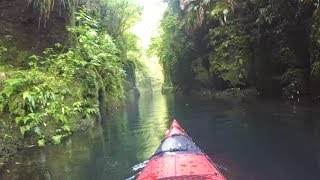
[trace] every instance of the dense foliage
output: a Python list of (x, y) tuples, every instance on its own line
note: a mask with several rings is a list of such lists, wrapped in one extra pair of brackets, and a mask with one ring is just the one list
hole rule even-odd
[[(100, 109), (120, 102), (125, 98), (124, 85), (132, 83), (126, 77), (129, 71), (135, 73), (135, 67), (130, 67), (126, 69), (127, 65), (138, 61), (141, 54), (138, 50), (137, 37), (128, 31), (130, 27), (139, 21), (141, 8), (131, 0), (106, 1), (95, 1), (96, 6), (77, 8), (68, 8), (69, 11), (73, 10), (75, 15), (74, 20), (67, 28), (69, 32), (69, 41), (62, 45), (58, 44), (52, 48), (47, 48), (42, 55), (33, 55), (29, 58), (24, 54), (23, 58), (18, 59), (11, 55), (17, 52), (10, 52), (10, 37), (3, 37), (0, 41), (0, 61), (3, 67), (9, 62), (16, 67), (2, 69), (0, 83), (0, 114), (10, 114), (14, 122), (7, 116), (1, 116), (0, 121), (9, 127), (15, 124), (20, 130), (22, 137), (38, 136), (38, 146), (43, 146), (47, 142), (59, 143), (63, 137), (67, 136), (86, 121), (90, 124), (90, 120), (100, 116)], [(40, 19), (50, 20), (49, 15), (55, 3), (63, 3), (67, 7), (75, 6), (76, 2), (81, 3), (81, 1), (32, 1), (40, 11)], [(124, 14), (121, 10), (124, 6), (133, 13)]]
[[(175, 88), (181, 88), (187, 92), (194, 89), (226, 89), (226, 88), (255, 86), (261, 94), (281, 95), (292, 98), (310, 94), (310, 87), (316, 87), (317, 83), (310, 82), (310, 74), (314, 74), (311, 79), (316, 79), (319, 67), (317, 51), (318, 45), (317, 41), (318, 37), (319, 0), (296, 0), (292, 1), (286, 0), (246, 0), (242, 1), (232, 0), (209, 0), (181, 1), (167, 0), (168, 8), (163, 18), (161, 25), (162, 34), (153, 41), (153, 47), (150, 51), (157, 50), (165, 71), (171, 77), (166, 80), (170, 80)], [(193, 86), (189, 86), (190, 80), (175, 78), (183, 75), (190, 77)], [(187, 66), (184, 71), (178, 71), (182, 66)]]
[[(53, 129), (55, 132), (49, 132), (55, 142), (59, 142), (61, 138), (70, 132), (69, 122), (75, 116), (79, 118), (89, 118), (91, 114), (98, 112), (98, 106), (94, 100), (98, 98), (98, 88), (103, 88), (104, 91), (108, 91), (114, 97), (121, 98), (122, 94), (121, 78), (122, 76), (121, 64), (115, 55), (117, 52), (115, 45), (109, 35), (99, 32), (93, 28), (96, 24), (95, 20), (86, 15), (84, 10), (77, 17), (78, 21), (83, 25), (69, 28), (69, 30), (77, 36), (78, 44), (76, 48), (70, 48), (67, 52), (63, 52), (59, 44), (55, 49), (47, 49), (45, 53), (45, 57), (32, 56), (31, 69), (17, 71), (9, 79), (5, 81), (4, 88), (1, 93), (1, 112), (7, 111), (15, 116), (15, 120), (23, 135), (30, 131), (39, 134), (39, 145), (49, 138), (45, 136), (44, 132), (48, 129)], [(46, 127), (53, 126), (53, 128)]]
[(169, 8), (163, 15), (163, 19), (160, 26), (161, 28), (158, 37), (153, 37), (153, 42), (148, 51), (149, 56), (156, 55), (159, 59), (164, 68), (165, 83), (170, 83), (171, 80), (169, 75), (178, 69), (172, 68), (169, 67), (175, 67), (178, 60), (182, 59), (185, 53), (186, 47), (186, 42), (182, 27), (178, 16), (173, 9)]

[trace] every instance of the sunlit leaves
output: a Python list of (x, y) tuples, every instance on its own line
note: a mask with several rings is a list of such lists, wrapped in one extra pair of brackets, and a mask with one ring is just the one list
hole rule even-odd
[[(139, 57), (139, 51), (135, 56), (131, 56), (137, 49), (137, 37), (128, 32), (128, 28), (139, 20), (139, 7), (134, 5), (133, 1), (125, 0), (119, 0), (117, 1), (100, 1), (105, 6), (112, 9), (108, 9), (107, 13), (113, 12), (115, 14), (108, 14), (102, 18), (111, 24), (103, 24), (101, 20), (102, 15), (98, 11), (92, 12), (85, 8), (76, 14), (77, 25), (68, 27), (74, 42), (74, 46), (57, 44), (54, 48), (48, 48), (44, 51), (43, 56), (34, 55), (30, 57), (29, 69), (22, 70), (13, 72), (8, 79), (4, 80), (3, 85), (0, 90), (0, 112), (4, 111), (10, 113), (14, 118), (16, 124), (20, 130), (22, 136), (36, 135), (39, 138), (38, 145), (42, 146), (49, 142), (60, 143), (62, 138), (70, 134), (72, 130), (71, 123), (75, 123), (73, 119), (88, 119), (100, 112), (97, 104), (100, 90), (107, 95), (107, 102), (123, 98), (123, 93), (122, 80), (125, 75), (123, 68), (124, 64), (128, 57)], [(63, 0), (56, 0), (46, 1), (37, 0), (29, 2), (34, 4), (42, 11), (41, 18), (48, 19), (54, 5), (58, 1), (62, 3), (67, 2)], [(5, 47), (0, 46), (0, 55), (6, 51)], [(108, 28), (112, 29), (112, 34), (108, 34)], [(116, 18), (120, 21), (113, 21), (112, 17)], [(131, 13), (123, 13), (123, 9)]]
[(52, 137), (54, 144), (60, 144), (61, 143), (62, 135), (56, 135)]
[(181, 27), (181, 23), (179, 18), (177, 14), (168, 10), (165, 12), (164, 17), (161, 22), (161, 27), (160, 31), (159, 36), (152, 39), (152, 43), (149, 49), (149, 55), (154, 54), (155, 54), (159, 57), (160, 61), (163, 65), (165, 64), (171, 66), (175, 64), (182, 56), (184, 52), (185, 48), (185, 36)]
[(106, 29), (108, 34), (109, 34), (116, 39), (124, 33), (131, 27), (140, 20), (142, 9), (134, 0), (114, 0), (112, 1), (106, 0), (101, 2), (100, 6), (101, 8), (99, 16), (100, 16), (99, 27), (104, 28)]
[(230, 6), (227, 1), (219, 1), (215, 3), (212, 10), (211, 9), (210, 15), (215, 16), (221, 14), (219, 15), (224, 14), (230, 13), (229, 12), (229, 10)]
[(39, 141), (38, 139), (38, 146), (41, 147), (45, 146), (45, 140), (44, 139), (40, 139)]
[[(47, 138), (44, 132), (48, 124), (64, 125), (65, 129), (62, 133), (63, 134), (70, 131), (70, 129), (67, 125), (69, 122), (69, 117), (76, 115), (80, 110), (64, 104), (65, 96), (71, 96), (67, 81), (63, 81), (63, 77), (53, 78), (52, 74), (43, 72), (39, 70), (34, 69), (27, 71), (19, 71), (6, 81), (6, 86), (0, 93), (2, 100), (2, 104), (11, 114), (15, 116), (15, 121), (20, 130), (21, 134), (24, 135), (28, 132), (33, 132), (43, 139)], [(41, 140), (39, 145), (43, 145)]]

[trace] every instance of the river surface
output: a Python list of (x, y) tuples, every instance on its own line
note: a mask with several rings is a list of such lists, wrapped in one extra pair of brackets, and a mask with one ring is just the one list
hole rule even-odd
[(73, 179), (77, 180), (84, 179), (125, 179), (135, 174), (131, 167), (148, 159), (157, 148), (173, 118), (177, 119), (182, 127), (186, 130), (200, 148), (216, 163), (229, 170), (221, 170), (229, 179), (250, 180), (313, 180), (320, 179), (320, 106), (298, 105), (277, 101), (252, 98), (223, 98), (210, 100), (201, 100), (196, 98), (180, 97), (169, 95), (154, 94), (153, 96), (142, 96), (137, 99), (129, 100), (125, 108), (115, 111), (109, 115), (103, 117), (102, 123), (98, 123), (95, 127), (83, 132), (77, 133), (59, 145), (50, 145), (44, 148), (31, 148), (24, 150), (12, 158), (6, 165), (0, 175), (0, 179)]

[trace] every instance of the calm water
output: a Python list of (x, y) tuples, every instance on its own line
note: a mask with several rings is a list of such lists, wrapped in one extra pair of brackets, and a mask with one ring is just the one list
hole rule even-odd
[(13, 157), (1, 173), (0, 179), (124, 179), (134, 174), (132, 167), (148, 158), (157, 148), (173, 118), (178, 119), (181, 125), (201, 148), (211, 157), (214, 162), (227, 168), (224, 172), (229, 179), (258, 180), (287, 180), (304, 179), (309, 180), (320, 179), (320, 108), (272, 101), (268, 100), (227, 98), (209, 101), (171, 96), (158, 95), (142, 96), (136, 100), (131, 100), (125, 108), (105, 117), (101, 124), (87, 131), (79, 133), (59, 145), (42, 148), (30, 148)]

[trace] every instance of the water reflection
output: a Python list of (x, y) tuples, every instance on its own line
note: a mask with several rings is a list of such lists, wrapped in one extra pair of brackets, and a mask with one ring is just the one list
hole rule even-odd
[(104, 133), (104, 137), (106, 137), (105, 144), (106, 149), (105, 153), (106, 157), (105, 162), (108, 162), (113, 159), (114, 166), (110, 166), (110, 163), (105, 163), (105, 175), (110, 178), (110, 175), (116, 175), (111, 178), (124, 178), (124, 175), (129, 175), (132, 171), (131, 167), (138, 163), (143, 161), (149, 158), (151, 154), (155, 151), (161, 140), (168, 126), (168, 114), (166, 97), (159, 95), (155, 96), (143, 96), (138, 99), (134, 99), (128, 102), (124, 111), (118, 111), (111, 115), (104, 118), (103, 122), (105, 122), (103, 126), (105, 130)]
[(320, 179), (320, 107), (294, 105), (277, 101), (260, 100), (256, 99), (246, 100), (233, 98), (217, 99), (205, 101), (188, 97), (181, 97), (154, 95), (129, 100), (125, 108), (103, 117), (101, 123), (88, 131), (77, 134), (60, 145), (43, 148), (35, 148), (27, 150), (14, 157), (0, 174), (0, 179), (124, 179), (134, 174), (131, 167), (146, 160), (157, 148), (172, 119), (176, 118), (183, 127), (198, 145), (202, 149), (218, 164), (229, 169), (225, 173), (228, 179), (246, 180), (251, 179), (298, 179)]
[(137, 99), (131, 99), (126, 105), (125, 109), (113, 112), (113, 114), (102, 117), (102, 121), (89, 131), (78, 133), (60, 145), (45, 147), (47, 148), (35, 148), (26, 150), (14, 157), (0, 173), (0, 179), (123, 179), (130, 176), (132, 172), (132, 166), (147, 159), (155, 151), (161, 140), (168, 126), (168, 117), (167, 100), (165, 96), (159, 95), (153, 96), (143, 96)]

